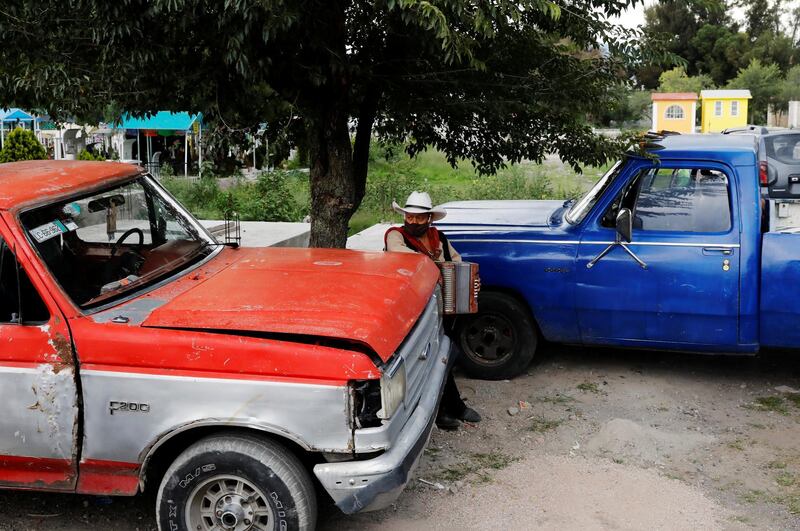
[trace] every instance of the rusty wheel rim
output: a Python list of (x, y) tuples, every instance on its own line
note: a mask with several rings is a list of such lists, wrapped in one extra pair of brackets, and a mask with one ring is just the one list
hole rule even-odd
[(242, 477), (227, 475), (221, 475), (210, 478), (199, 484), (190, 494), (186, 508), (185, 521), (189, 530), (196, 531), (271, 531), (275, 520), (272, 508), (264, 492)]

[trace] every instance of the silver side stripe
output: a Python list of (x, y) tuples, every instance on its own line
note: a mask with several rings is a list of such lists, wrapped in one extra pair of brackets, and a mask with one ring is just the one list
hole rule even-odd
[[(641, 242), (633, 241), (627, 245), (633, 246), (637, 245), (642, 246), (658, 246), (681, 247), (711, 247), (721, 249), (729, 249), (740, 248), (740, 244), (714, 243), (699, 243), (677, 242)], [(580, 242), (585, 245), (609, 245), (615, 243), (611, 241), (599, 241), (597, 242), (591, 241)]]
[(197, 376), (187, 376), (167, 374), (112, 371), (97, 369), (87, 369), (80, 372), (81, 376), (99, 376), (117, 380), (132, 380), (141, 381), (146, 379), (155, 381), (158, 380), (170, 382), (187, 382), (192, 383), (201, 381), (203, 382), (212, 381), (220, 383), (243, 384), (249, 383), (256, 384), (274, 384), (280, 386), (303, 386), (309, 388), (317, 388), (327, 390), (338, 386), (332, 385), (306, 383), (298, 384), (291, 381), (282, 381), (279, 379), (261, 379), (256, 375), (252, 375), (252, 379), (244, 375), (240, 378), (227, 378), (220, 375), (206, 376), (199, 372)]
[(507, 239), (451, 239), (451, 243), (457, 244), (462, 242), (481, 243), (519, 243), (542, 244), (561, 244), (576, 245), (582, 243), (578, 241), (568, 240), (551, 240)]
[(548, 224), (530, 225), (513, 225), (491, 224), (486, 224), (479, 227), (465, 225), (465, 226), (440, 227), (441, 230), (449, 234), (483, 234), (495, 232), (513, 232), (530, 231), (534, 229), (548, 227)]
[[(533, 244), (553, 244), (576, 245), (609, 245), (615, 242), (610, 241), (585, 241), (583, 242), (575, 240), (550, 240), (494, 239), (452, 239), (451, 241), (456, 244), (464, 242), (475, 243), (510, 243)], [(740, 248), (740, 244), (702, 243), (672, 242), (640, 242), (634, 241), (628, 245), (651, 246), (690, 247), (709, 247), (729, 249)]]

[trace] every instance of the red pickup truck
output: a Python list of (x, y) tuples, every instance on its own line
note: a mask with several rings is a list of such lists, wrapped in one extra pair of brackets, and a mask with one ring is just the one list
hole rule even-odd
[(157, 489), (156, 518), (160, 530), (255, 530), (314, 529), (318, 492), (326, 492), (344, 513), (383, 508), (400, 494), (430, 435), (449, 360), (450, 342), (442, 332), (438, 269), (430, 260), (411, 254), (312, 249), (236, 248), (219, 243), (143, 169), (123, 163), (32, 161), (0, 165), (0, 399), (5, 409), (0, 418), (0, 487), (110, 495), (133, 495), (145, 489)]

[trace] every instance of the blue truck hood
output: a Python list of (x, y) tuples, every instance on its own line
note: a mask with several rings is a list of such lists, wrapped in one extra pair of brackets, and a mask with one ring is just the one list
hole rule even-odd
[(557, 209), (563, 205), (563, 201), (559, 200), (486, 200), (482, 201), (460, 201), (447, 203), (441, 206), (447, 211), (447, 216), (436, 225), (445, 230), (459, 226), (527, 227), (540, 226), (547, 226), (551, 215)]

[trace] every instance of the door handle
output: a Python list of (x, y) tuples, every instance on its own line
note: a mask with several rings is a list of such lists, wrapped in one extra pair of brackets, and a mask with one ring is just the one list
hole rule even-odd
[(720, 254), (724, 255), (729, 256), (733, 254), (733, 249), (728, 247), (703, 247), (703, 254), (711, 255), (712, 254)]

